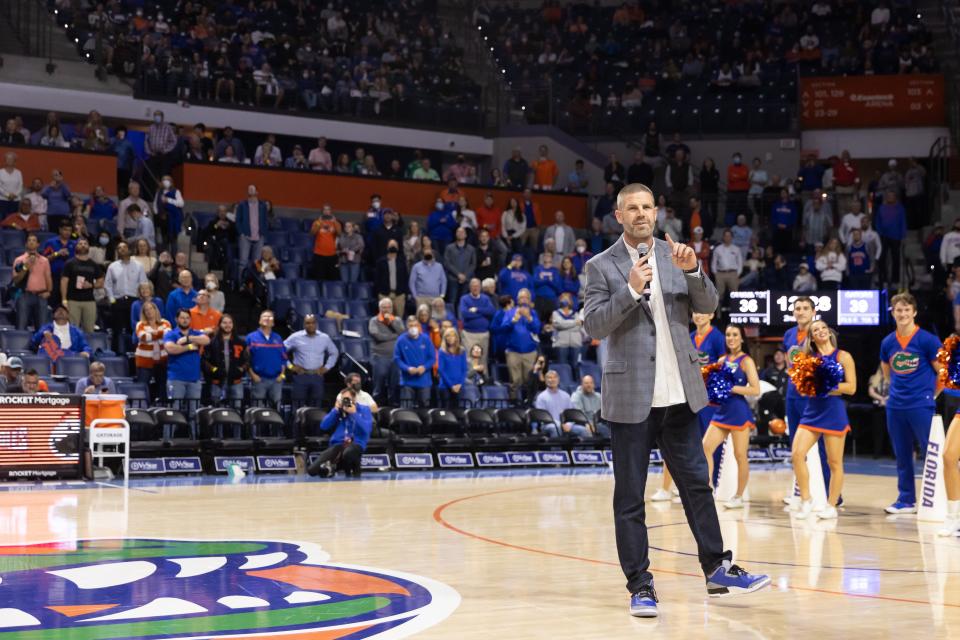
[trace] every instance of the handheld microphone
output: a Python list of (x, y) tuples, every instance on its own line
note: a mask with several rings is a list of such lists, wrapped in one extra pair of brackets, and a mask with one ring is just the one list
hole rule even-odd
[[(640, 258), (644, 257), (649, 251), (649, 246), (645, 243), (641, 243), (637, 245), (638, 254)], [(649, 282), (647, 282), (641, 294), (645, 301), (649, 301), (650, 297), (650, 286)]]

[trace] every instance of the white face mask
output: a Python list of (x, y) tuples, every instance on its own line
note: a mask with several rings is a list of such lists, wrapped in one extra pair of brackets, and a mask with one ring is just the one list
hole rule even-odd
[(412, 338), (418, 338), (420, 333), (420, 328), (418, 327), (412, 327), (408, 328), (408, 335)]
[(586, 249), (586, 247), (582, 245), (578, 245), (576, 248), (577, 253), (581, 254), (585, 253)]
[(214, 281), (210, 281), (206, 283), (206, 289), (212, 291), (217, 289), (217, 285)]
[(166, 179), (162, 181), (162, 183), (163, 187), (168, 189), (171, 187), (172, 183), (170, 180), (166, 180)]
[(378, 210), (380, 209), (381, 204), (380, 200), (374, 200), (373, 202), (372, 200), (372, 205), (373, 209)]

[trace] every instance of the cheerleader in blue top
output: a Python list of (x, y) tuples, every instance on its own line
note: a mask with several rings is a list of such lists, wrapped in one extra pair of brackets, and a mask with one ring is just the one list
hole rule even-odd
[(759, 380), (756, 365), (752, 358), (743, 352), (745, 340), (742, 328), (737, 325), (729, 325), (724, 332), (727, 352), (719, 361), (733, 373), (734, 383), (731, 396), (716, 409), (707, 431), (703, 438), (703, 446), (708, 465), (709, 478), (713, 478), (714, 454), (730, 433), (733, 437), (734, 455), (738, 465), (738, 486), (736, 495), (723, 504), (728, 509), (742, 508), (743, 504), (742, 495), (746, 488), (749, 477), (748, 447), (751, 429), (755, 428), (753, 412), (746, 400), (745, 396), (759, 396), (760, 392)]
[(809, 472), (806, 461), (808, 452), (823, 437), (829, 467), (831, 472), (828, 491), (828, 506), (816, 514), (820, 519), (836, 519), (838, 515), (836, 506), (842, 490), (843, 478), (843, 454), (846, 435), (850, 428), (846, 410), (841, 395), (853, 395), (856, 390), (856, 374), (853, 359), (849, 353), (838, 349), (836, 335), (824, 321), (817, 320), (810, 324), (810, 338), (804, 346), (803, 353), (838, 362), (844, 368), (844, 380), (825, 397), (809, 396), (800, 419), (792, 450), (792, 461), (802, 502), (794, 517), (807, 518), (813, 509), (809, 486)]

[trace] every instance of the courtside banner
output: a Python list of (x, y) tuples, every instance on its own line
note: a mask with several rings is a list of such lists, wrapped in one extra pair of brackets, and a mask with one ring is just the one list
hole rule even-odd
[(81, 457), (79, 452), (83, 450), (84, 430), (83, 397), (74, 395), (0, 394), (0, 479), (78, 478), (81, 474)]
[(942, 75), (930, 74), (918, 75), (880, 75), (800, 78), (800, 122), (804, 129), (942, 126), (946, 123), (944, 80)]

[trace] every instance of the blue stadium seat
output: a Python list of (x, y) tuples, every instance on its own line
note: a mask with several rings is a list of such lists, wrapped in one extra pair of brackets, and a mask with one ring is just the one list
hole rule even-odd
[(347, 331), (347, 330), (356, 332), (364, 339), (369, 339), (368, 326), (368, 319), (358, 319), (353, 317), (343, 322), (343, 330)]
[(99, 358), (98, 361), (105, 365), (107, 377), (116, 378), (128, 377), (128, 362), (125, 357), (109, 356)]
[(337, 337), (340, 334), (335, 320), (331, 318), (319, 317), (317, 318), (318, 326), (318, 330), (333, 338)]
[(347, 297), (345, 283), (338, 281), (325, 281), (322, 283), (323, 287), (323, 298), (344, 299)]
[(365, 300), (356, 300), (352, 299), (347, 302), (347, 314), (352, 318), (364, 320), (369, 319), (370, 313), (369, 303)]
[(95, 355), (98, 352), (106, 352), (110, 350), (109, 339), (107, 333), (97, 332), (86, 335), (87, 341), (92, 351)]
[(31, 351), (31, 342), (33, 333), (25, 330), (0, 331), (0, 345), (4, 352), (8, 353), (12, 351)]
[(16, 249), (22, 252), (25, 240), (24, 233), (21, 231), (6, 229), (0, 230), (0, 245), (5, 250), (12, 250)]
[(296, 296), (303, 298), (307, 298), (316, 299), (321, 297), (319, 284), (315, 281), (311, 280), (298, 280), (295, 284)]
[(89, 359), (81, 356), (66, 356), (59, 359), (56, 364), (56, 371), (57, 375), (73, 378), (81, 378), (88, 375), (89, 367)]
[(205, 228), (217, 217), (215, 213), (197, 212), (193, 212), (193, 216), (196, 223), (199, 229), (202, 230)]
[(355, 282), (348, 284), (348, 290), (350, 299), (355, 300), (370, 300), (374, 299), (374, 295), (373, 284), (368, 282)]
[(479, 406), (481, 398), (479, 389), (476, 385), (464, 384), (461, 390), (459, 401), (461, 408), (471, 408)]
[(323, 298), (318, 300), (320, 307), (322, 313), (331, 310), (341, 313), (346, 313), (346, 304), (344, 300), (340, 299)]
[(290, 233), (290, 240), (289, 244), (292, 248), (309, 250), (311, 254), (314, 246), (314, 238), (308, 234), (300, 232), (295, 233)]
[(563, 386), (567, 386), (573, 384), (575, 385), (575, 381), (572, 369), (568, 363), (553, 363), (549, 365), (549, 369), (556, 371), (559, 377), (560, 385)]
[(353, 339), (348, 338), (342, 340), (343, 351), (347, 353), (356, 360), (363, 362), (370, 360), (369, 341), (365, 340)]
[(282, 230), (291, 237), (295, 237), (291, 234), (296, 234), (296, 236), (301, 236), (300, 232), (301, 230), (301, 221), (299, 218), (285, 217), (279, 217), (278, 220)]
[(137, 408), (147, 408), (150, 403), (149, 387), (146, 383), (136, 382), (119, 382), (117, 386), (118, 393), (127, 396), (127, 406)]
[(288, 234), (283, 231), (268, 231), (265, 235), (266, 244), (276, 249), (287, 247)]
[(41, 247), (47, 240), (56, 236), (57, 234), (54, 232), (49, 232), (39, 231), (35, 233)]
[(52, 372), (52, 363), (49, 357), (45, 355), (26, 355), (22, 357), (24, 367), (23, 368), (24, 372), (34, 369), (42, 376), (49, 376)]
[(309, 314), (317, 314), (317, 305), (315, 300), (303, 298), (297, 298), (292, 301), (292, 307), (297, 314), (299, 315), (301, 323), (304, 317)]
[(509, 405), (509, 390), (507, 386), (496, 384), (486, 384), (480, 390), (481, 400), (484, 406), (496, 408), (505, 407)]
[(47, 386), (49, 393), (69, 394), (73, 393), (74, 390), (68, 382), (64, 381), (59, 381), (44, 377), (42, 379), (46, 381)]
[(268, 296), (270, 301), (279, 298), (289, 298), (293, 297), (293, 288), (290, 280), (286, 279), (277, 279), (275, 280), (267, 281)]

